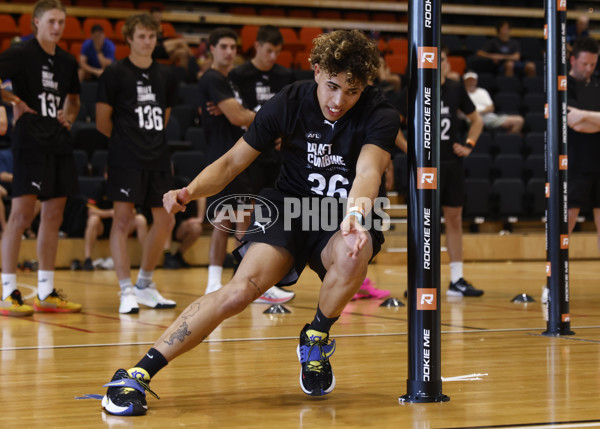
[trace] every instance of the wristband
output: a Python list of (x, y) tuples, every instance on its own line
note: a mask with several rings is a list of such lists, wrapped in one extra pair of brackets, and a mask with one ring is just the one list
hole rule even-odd
[(356, 211), (352, 211), (347, 213), (343, 220), (344, 221), (348, 218), (352, 216), (356, 217), (361, 225), (364, 225), (364, 218), (362, 214), (360, 212)]
[(467, 139), (465, 143), (465, 146), (471, 148), (469, 149), (474, 149), (475, 145), (475, 141), (471, 139)]
[(365, 212), (363, 208), (359, 206), (354, 206), (349, 208), (348, 207), (347, 213), (353, 212), (357, 212), (361, 214), (364, 218), (365, 214)]

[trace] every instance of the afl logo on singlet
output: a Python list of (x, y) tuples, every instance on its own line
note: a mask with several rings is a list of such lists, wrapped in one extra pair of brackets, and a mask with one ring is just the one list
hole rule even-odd
[(307, 140), (312, 140), (312, 141), (321, 139), (321, 134), (317, 132), (307, 132), (305, 136)]

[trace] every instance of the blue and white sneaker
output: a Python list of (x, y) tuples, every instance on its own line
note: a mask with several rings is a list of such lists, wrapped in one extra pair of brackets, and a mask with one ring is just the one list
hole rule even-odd
[(124, 416), (129, 416), (144, 415), (148, 409), (145, 396), (147, 391), (152, 395), (158, 399), (160, 398), (149, 388), (148, 381), (144, 380), (142, 374), (138, 374), (142, 377), (133, 377), (124, 369), (118, 369), (110, 382), (103, 386), (108, 387), (106, 395), (102, 398), (102, 406), (109, 414)]
[(302, 389), (307, 395), (316, 396), (321, 396), (329, 393), (335, 388), (335, 378), (330, 364), (329, 359), (334, 353), (336, 347), (334, 339), (328, 344), (329, 334), (310, 329), (310, 324), (306, 324), (300, 334), (299, 345), (297, 349), (298, 358), (301, 364), (300, 381), (300, 385)]

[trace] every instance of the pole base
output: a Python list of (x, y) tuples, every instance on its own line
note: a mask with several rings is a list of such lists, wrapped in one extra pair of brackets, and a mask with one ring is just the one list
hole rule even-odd
[(379, 306), (381, 307), (385, 307), (389, 308), (394, 307), (402, 307), (406, 305), (397, 299), (398, 298), (390, 297), (392, 298), (388, 298), (382, 302)]
[(273, 304), (267, 309), (262, 313), (265, 314), (287, 314), (292, 312), (284, 306), (280, 304)]
[(524, 303), (535, 302), (535, 299), (529, 295), (523, 293), (514, 297), (511, 301), (511, 302), (516, 303)]
[(551, 337), (556, 337), (570, 335), (575, 335), (575, 332), (570, 330), (571, 329), (564, 329), (566, 330), (561, 330), (557, 332), (551, 331), (545, 331), (540, 335)]
[(399, 397), (399, 404), (403, 405), (406, 403), (423, 403), (442, 402), (446, 402), (450, 401), (450, 397), (446, 395), (440, 393), (440, 394), (434, 396), (430, 396), (422, 395), (424, 396), (417, 395), (413, 395), (407, 394)]

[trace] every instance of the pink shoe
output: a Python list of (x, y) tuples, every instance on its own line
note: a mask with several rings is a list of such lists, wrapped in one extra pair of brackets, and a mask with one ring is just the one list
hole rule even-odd
[(365, 278), (359, 290), (354, 296), (351, 300), (364, 299), (381, 299), (389, 296), (391, 291), (387, 290), (380, 290), (374, 287), (372, 282), (369, 278)]

